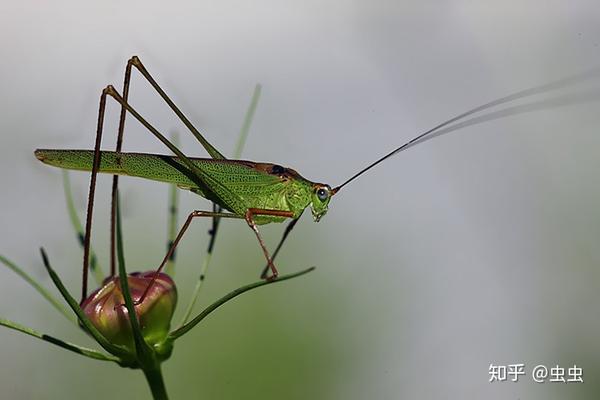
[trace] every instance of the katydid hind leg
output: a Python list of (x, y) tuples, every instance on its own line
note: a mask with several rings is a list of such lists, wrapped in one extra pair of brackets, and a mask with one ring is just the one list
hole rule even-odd
[(107, 92), (103, 89), (100, 99), (95, 143), (94, 150), (94, 156), (91, 174), (86, 215), (86, 221), (84, 239), (84, 250), (82, 272), (81, 304), (87, 298), (87, 285), (90, 256), (90, 247), (93, 211), (96, 184), (96, 180), (100, 164), (100, 150), (102, 138), (105, 113)]
[[(215, 147), (211, 145), (201, 133), (193, 125), (189, 120), (165, 92), (147, 70), (141, 61), (138, 56), (134, 56), (128, 61), (127, 68), (130, 70), (133, 65), (150, 84), (165, 102), (206, 150), (213, 159), (225, 159), (225, 156), (220, 153)], [(123, 98), (127, 101), (124, 92)]]
[[(122, 97), (124, 103), (128, 102), (132, 68), (135, 67), (157, 92), (198, 140), (213, 158), (224, 158), (198, 131), (185, 116), (162, 89), (147, 70), (137, 56), (134, 56), (128, 60), (125, 70)], [(118, 188), (118, 175), (113, 175), (111, 202), (110, 263), (111, 276), (114, 276), (116, 270), (115, 235), (115, 198)], [(116, 149), (116, 153), (121, 152), (127, 108), (122, 103), (121, 108), (118, 131)]]
[[(129, 104), (121, 96), (111, 84), (105, 88), (106, 94), (113, 98), (116, 102), (125, 107), (128, 112), (160, 141), (175, 154), (184, 165), (189, 169), (191, 173), (189, 177), (200, 187), (212, 192), (212, 188), (216, 185), (223, 189), (215, 179), (196, 165), (176, 146), (143, 117)], [(227, 196), (231, 199), (235, 199), (241, 202), (239, 195), (229, 190)]]
[[(110, 231), (110, 277), (114, 276), (116, 272), (116, 215), (117, 199), (119, 176), (115, 174), (113, 177), (111, 195), (111, 208)], [(126, 115), (127, 111), (125, 107), (122, 104), (120, 113), (116, 145), (115, 151), (117, 154), (121, 152), (123, 139)], [(128, 62), (125, 70), (122, 97), (126, 103), (128, 100), (131, 77), (131, 72), (132, 64)]]

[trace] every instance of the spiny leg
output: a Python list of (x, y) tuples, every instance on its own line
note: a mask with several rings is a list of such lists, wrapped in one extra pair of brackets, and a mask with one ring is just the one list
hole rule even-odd
[[(184, 164), (189, 168), (198, 179), (203, 175), (203, 172), (183, 153), (170, 141), (145, 119), (130, 105), (123, 99), (112, 85), (108, 85), (104, 90), (106, 95), (110, 96), (122, 106), (131, 114), (147, 129), (159, 140), (175, 154), (180, 160)], [(202, 182), (200, 182), (201, 186)]]
[[(131, 72), (131, 67), (135, 67), (150, 84), (178, 117), (196, 138), (206, 150), (212, 158), (219, 159), (225, 159), (225, 157), (207, 141), (201, 133), (197, 130), (183, 113), (175, 104), (158, 84), (144, 66), (138, 56), (132, 56), (127, 65), (127, 70)], [(123, 92), (123, 97), (126, 102), (127, 96)]]
[[(289, 234), (293, 229), (298, 221), (300, 217), (292, 219), (288, 224), (275, 250), (272, 255), (271, 260), (273, 261), (276, 257)], [(268, 263), (264, 268), (260, 276), (261, 279), (266, 279), (268, 271), (270, 267)]]
[[(194, 288), (193, 293), (187, 306), (181, 321), (182, 327), (189, 319), (196, 303), (201, 289), (205, 281), (206, 275), (211, 261), (214, 248), (216, 241), (220, 220), (219, 218), (213, 218), (211, 227), (208, 232), (209, 236), (209, 242), (206, 254), (203, 259), (199, 275)], [(250, 104), (246, 112), (233, 155), (232, 159), (240, 159), (252, 122), (259, 100), (261, 91), (261, 87), (258, 83), (254, 89)], [(213, 202), (213, 212), (220, 212), (222, 207)], [(169, 236), (174, 239), (175, 234), (174, 232)], [(166, 265), (168, 270), (170, 262)]]
[(89, 264), (90, 252), (90, 246), (92, 223), (93, 209), (95, 193), (96, 181), (98, 171), (100, 163), (100, 149), (102, 137), (106, 103), (107, 90), (103, 90), (100, 99), (94, 152), (94, 156), (90, 181), (90, 186), (88, 196), (88, 200), (86, 216), (86, 221), (84, 241), (84, 249), (82, 279), (82, 289), (81, 304), (87, 298), (87, 285)]
[(139, 299), (134, 303), (137, 305), (141, 304), (149, 291), (155, 282), (158, 276), (174, 252), (177, 246), (190, 225), (193, 219), (199, 217), (206, 217), (231, 218), (240, 219), (244, 217), (231, 213), (203, 211), (195, 210), (189, 214), (185, 222), (180, 229), (176, 237), (162, 261), (158, 268), (156, 270), (150, 282)]
[[(110, 230), (110, 277), (114, 276), (116, 272), (116, 211), (119, 175), (113, 175), (111, 198), (111, 207)], [(122, 105), (121, 107), (115, 153), (121, 153), (124, 130), (126, 114), (126, 108)], [(131, 63), (128, 62), (125, 70), (123, 88), (123, 98), (126, 103), (127, 101), (129, 93), (131, 75)], [(117, 163), (119, 159), (117, 156)]]
[[(151, 85), (202, 145), (213, 158), (225, 158), (206, 140), (162, 89), (146, 69), (137, 55), (128, 60), (125, 71), (122, 98), (125, 104), (128, 100), (132, 68), (134, 66)], [(111, 276), (114, 276), (116, 270), (115, 235), (115, 225), (116, 195), (118, 188), (118, 175), (113, 175), (112, 191), (111, 198), (111, 220), (110, 243), (110, 260)], [(122, 103), (121, 107), (116, 148), (116, 153), (121, 152), (125, 121), (127, 109)]]
[[(193, 170), (197, 170), (197, 167), (181, 152), (127, 104), (126, 100), (120, 96), (113, 87), (109, 85), (102, 92), (100, 99), (94, 154), (88, 199), (84, 244), (84, 251), (82, 281), (82, 292), (81, 303), (87, 298), (87, 285), (89, 265), (92, 221), (93, 209), (97, 174), (99, 169), (101, 155), (100, 148), (103, 131), (106, 103), (106, 96), (108, 95), (114, 98), (120, 103), (122, 107), (117, 140), (117, 148), (120, 152), (124, 128), (125, 114), (128, 111), (164, 143), (185, 163)], [(114, 275), (114, 255), (113, 251), (114, 247), (113, 235), (115, 223), (114, 213), (116, 209), (116, 198), (118, 185), (113, 182), (111, 218), (111, 275)], [(127, 67), (124, 82), (125, 93), (128, 95), (130, 83), (131, 67)]]
[[(62, 170), (64, 195), (66, 200), (69, 217), (72, 226), (76, 234), (77, 239), (83, 251), (85, 239), (84, 228), (79, 217), (74, 201), (68, 170)], [(97, 284), (101, 285), (105, 277), (103, 270), (94, 251), (93, 246), (90, 245), (90, 272), (93, 274)]]
[[(186, 308), (180, 324), (181, 327), (187, 322), (190, 317), (199, 295), (200, 290), (205, 280), (208, 268), (211, 261), (218, 230), (221, 219), (213, 216), (212, 225), (208, 231), (209, 239), (207, 250), (202, 262), (199, 275), (190, 300)], [(222, 208), (213, 202), (213, 212), (221, 212)]]
[[(224, 158), (198, 131), (160, 87), (143, 65), (141, 61), (136, 55), (128, 60), (125, 70), (122, 97), (123, 101), (127, 104), (130, 86), (132, 67), (135, 67), (159, 94), (186, 126), (205, 148), (213, 158)], [(118, 188), (119, 175), (113, 175), (112, 191), (111, 198), (111, 219), (110, 242), (110, 275), (114, 276), (116, 269), (115, 236), (115, 225), (116, 195)], [(121, 152), (125, 121), (127, 108), (122, 104), (119, 121), (116, 149), (116, 153)]]
[(268, 267), (271, 269), (272, 273), (271, 277), (264, 277), (264, 279), (274, 279), (278, 277), (278, 272), (275, 266), (262, 238), (260, 234), (257, 226), (254, 220), (254, 216), (258, 216), (262, 215), (267, 216), (272, 216), (290, 218), (294, 217), (291, 211), (272, 210), (252, 208), (249, 208), (246, 212), (244, 217), (246, 221), (255, 234), (266, 258)]
[[(203, 174), (201, 170), (170, 141), (163, 135), (152, 125), (147, 121), (121, 97), (112, 85), (110, 85), (105, 88), (103, 93), (110, 96), (131, 114), (158, 139), (166, 145), (194, 174), (197, 177), (199, 186), (203, 184), (201, 177)], [(224, 213), (223, 214), (216, 213), (207, 215), (217, 217), (242, 218), (242, 216)], [(142, 297), (143, 298), (148, 291), (156, 278), (156, 274), (155, 276)], [(170, 250), (165, 257), (166, 260), (172, 255), (172, 250)], [(163, 266), (166, 261), (163, 261), (161, 268)], [(140, 300), (138, 300), (139, 305)]]
[[(203, 174), (199, 168), (172, 143), (153, 126), (147, 121), (121, 97), (111, 84), (105, 88), (105, 93), (110, 96), (118, 102), (158, 139), (164, 144), (194, 173), (196, 177), (201, 177)], [(254, 215), (258, 215), (275, 216), (287, 218), (293, 218), (293, 213), (289, 211), (274, 210), (256, 209), (248, 209), (244, 217), (251, 228), (255, 232), (268, 263), (273, 273), (272, 279), (277, 277), (277, 272), (273, 264), (268, 252), (255, 224), (253, 218)]]

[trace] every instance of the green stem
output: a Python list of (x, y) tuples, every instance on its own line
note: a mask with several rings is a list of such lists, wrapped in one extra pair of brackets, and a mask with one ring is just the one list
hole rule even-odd
[(143, 371), (151, 391), (154, 400), (168, 400), (168, 397), (162, 374), (159, 363), (156, 364), (148, 368), (144, 368)]
[(263, 286), (291, 279), (305, 274), (314, 270), (314, 266), (293, 274), (281, 276), (279, 278), (271, 280), (262, 280), (239, 288), (229, 293), (213, 303), (205, 309), (198, 315), (188, 323), (173, 331), (168, 336), (169, 340), (174, 341), (186, 333), (216, 309), (227, 302), (240, 295), (250, 290)]
[(140, 326), (135, 308), (129, 288), (128, 277), (126, 270), (125, 260), (123, 246), (123, 241), (120, 206), (119, 193), (117, 190), (116, 197), (116, 234), (117, 246), (118, 268), (119, 280), (130, 322), (134, 339), (138, 361), (143, 364), (147, 352), (151, 352), (142, 335)]
[(116, 197), (116, 230), (117, 248), (119, 279), (130, 321), (136, 349), (137, 361), (144, 373), (153, 396), (154, 400), (168, 400), (168, 398), (161, 371), (160, 364), (153, 349), (147, 344), (143, 337), (135, 308), (128, 284), (128, 276), (126, 270), (124, 253), (119, 194), (117, 190)]
[(202, 287), (210, 261), (212, 257), (212, 252), (208, 252), (203, 260), (203, 264), (201, 268), (200, 276), (201, 278), (197, 280), (191, 299), (186, 309), (183, 317), (181, 321), (180, 327), (186, 324), (190, 318), (194, 307), (198, 299), (200, 291)]
[(235, 160), (240, 158), (250, 129), (261, 94), (261, 85), (256, 83), (253, 93), (250, 104), (246, 112), (235, 149), (233, 155)]

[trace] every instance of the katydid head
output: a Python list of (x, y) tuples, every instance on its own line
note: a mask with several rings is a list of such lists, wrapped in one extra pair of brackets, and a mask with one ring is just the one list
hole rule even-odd
[(332, 189), (328, 184), (313, 184), (313, 191), (311, 197), (311, 211), (315, 222), (317, 222), (327, 213), (328, 209), (328, 205), (331, 197), (334, 193)]

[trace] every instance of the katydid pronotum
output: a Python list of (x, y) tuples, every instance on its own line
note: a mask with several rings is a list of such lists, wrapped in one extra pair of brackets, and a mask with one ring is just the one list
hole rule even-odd
[[(479, 106), (454, 117), (422, 133), (366, 166), (336, 187), (306, 179), (293, 169), (270, 163), (264, 163), (226, 158), (205, 139), (167, 95), (146, 69), (138, 57), (134, 56), (128, 61), (125, 73), (123, 95), (119, 94), (111, 84), (101, 92), (95, 150), (36, 150), (35, 155), (42, 162), (57, 167), (76, 170), (92, 171), (86, 230), (86, 245), (84, 249), (84, 280), (82, 298), (86, 296), (87, 265), (89, 261), (90, 210), (93, 205), (93, 189), (97, 172), (113, 174), (113, 211), (118, 175), (134, 176), (174, 184), (204, 197), (225, 210), (202, 211), (196, 210), (190, 213), (158, 268), (157, 273), (161, 271), (194, 218), (201, 217), (244, 219), (256, 236), (267, 262), (261, 277), (268, 279), (276, 278), (278, 273), (273, 261), (287, 237), (306, 208), (310, 207), (316, 223), (326, 214), (331, 198), (349, 183), (388, 158), (419, 143), (470, 123), (464, 119), (480, 112), (515, 100), (561, 88), (598, 75), (596, 70), (541, 86), (520, 91)], [(128, 102), (128, 98), (132, 68), (136, 68), (158, 93), (209, 154), (211, 158), (189, 158), (135, 110)], [(133, 116), (176, 156), (121, 152), (125, 117), (127, 112)], [(121, 105), (121, 111), (116, 151), (99, 151), (101, 142), (104, 116), (107, 95)], [(257, 226), (274, 222), (282, 222), (289, 219), (289, 223), (272, 256), (268, 251)], [(494, 118), (490, 115), (474, 117), (472, 123)]]

